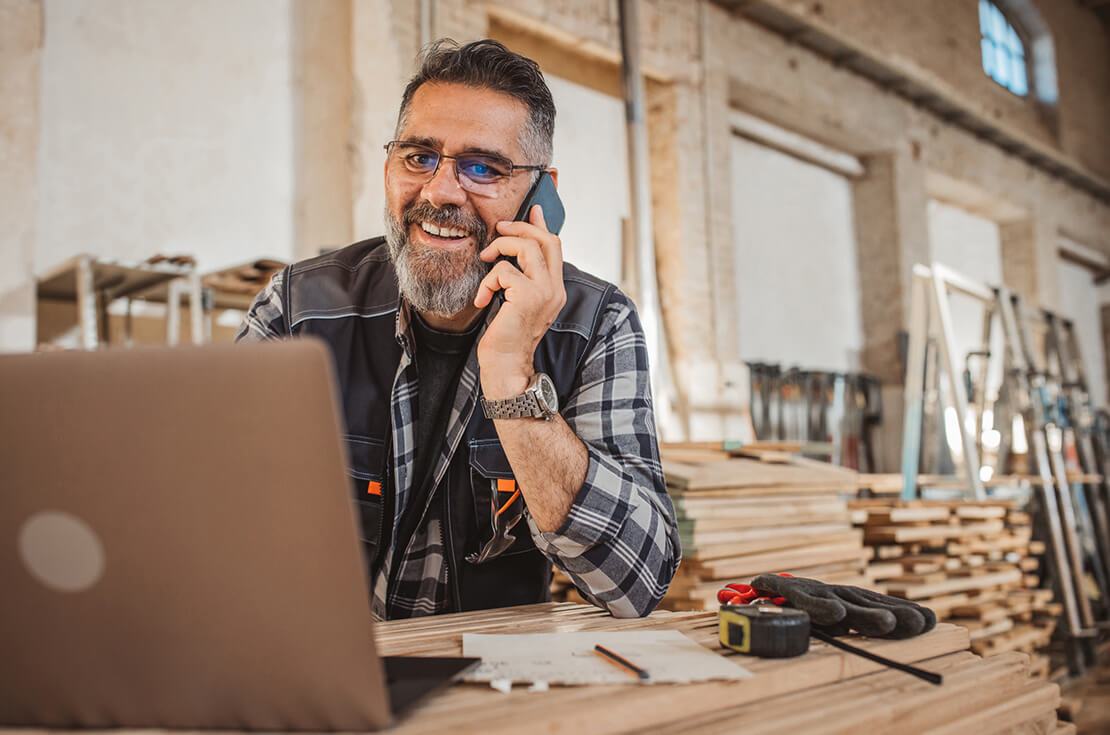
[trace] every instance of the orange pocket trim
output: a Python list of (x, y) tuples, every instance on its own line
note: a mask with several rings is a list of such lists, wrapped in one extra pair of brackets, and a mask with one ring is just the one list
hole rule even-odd
[(377, 481), (369, 481), (367, 488), (367, 493), (371, 495), (382, 496), (382, 486), (381, 482)]
[(516, 489), (516, 484), (515, 479), (510, 478), (508, 479), (497, 479), (497, 489), (499, 493), (513, 493)]

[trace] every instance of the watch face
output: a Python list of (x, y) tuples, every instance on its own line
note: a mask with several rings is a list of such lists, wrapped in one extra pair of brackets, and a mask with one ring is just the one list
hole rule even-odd
[(543, 404), (544, 409), (552, 413), (557, 412), (558, 408), (558, 396), (553, 381), (545, 374), (540, 374), (538, 384), (539, 391), (539, 396)]

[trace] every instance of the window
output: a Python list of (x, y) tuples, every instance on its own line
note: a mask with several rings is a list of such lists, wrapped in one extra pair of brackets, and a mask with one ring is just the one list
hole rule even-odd
[(985, 72), (996, 82), (1018, 96), (1027, 96), (1029, 89), (1024, 43), (1013, 26), (994, 3), (984, 0), (979, 0), (979, 16), (981, 36), (982, 65)]

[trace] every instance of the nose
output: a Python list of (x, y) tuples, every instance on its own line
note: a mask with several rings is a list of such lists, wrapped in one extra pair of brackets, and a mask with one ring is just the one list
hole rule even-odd
[(450, 203), (461, 207), (467, 201), (467, 194), (462, 188), (455, 170), (455, 163), (453, 159), (443, 159), (437, 171), (429, 181), (423, 186), (423, 197), (437, 209)]

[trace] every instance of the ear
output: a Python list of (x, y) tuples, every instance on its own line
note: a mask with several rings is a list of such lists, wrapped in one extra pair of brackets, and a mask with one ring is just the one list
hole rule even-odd
[(556, 189), (558, 188), (558, 168), (552, 168), (548, 170), (548, 172), (552, 179), (552, 182)]

